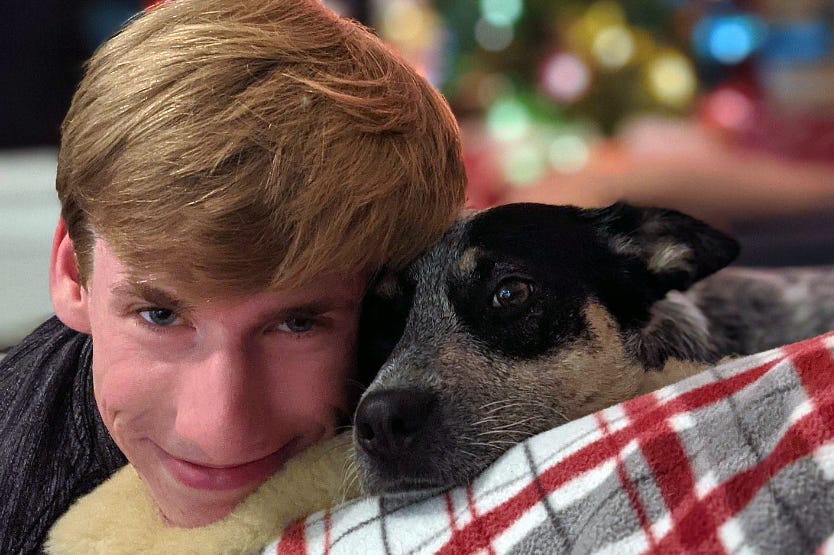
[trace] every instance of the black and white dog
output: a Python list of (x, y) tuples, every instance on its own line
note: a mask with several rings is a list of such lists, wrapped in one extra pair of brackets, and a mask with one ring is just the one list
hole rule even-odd
[(675, 211), (616, 205), (601, 210), (519, 203), (490, 209), (460, 220), (435, 247), (404, 272), (383, 278), (367, 300), (363, 320), (363, 366), (380, 370), (359, 403), (354, 424), (356, 455), (365, 492), (372, 494), (466, 484), (508, 448), (531, 435), (694, 374), (727, 355), (753, 353), (834, 329), (834, 268), (775, 272), (729, 269), (704, 280), (730, 263), (740, 250), (734, 240), (699, 221)]

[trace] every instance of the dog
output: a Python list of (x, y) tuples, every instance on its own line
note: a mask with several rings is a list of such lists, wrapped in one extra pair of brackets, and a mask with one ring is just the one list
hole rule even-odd
[(697, 373), (727, 355), (753, 353), (834, 328), (834, 303), (812, 302), (815, 297), (834, 299), (834, 271), (795, 270), (779, 274), (732, 269), (713, 275), (736, 259), (740, 247), (734, 239), (691, 217), (675, 211), (618, 204), (602, 209), (515, 203), (472, 214), (459, 220), (435, 247), (404, 271), (383, 277), (365, 300), (360, 335), (360, 368), (379, 370), (358, 405), (354, 420), (355, 457), (365, 493), (376, 494), (451, 487), (468, 483), (507, 449), (530, 436)]

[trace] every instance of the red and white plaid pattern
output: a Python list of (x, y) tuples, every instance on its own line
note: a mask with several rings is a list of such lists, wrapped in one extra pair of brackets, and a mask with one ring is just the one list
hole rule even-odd
[(726, 362), (685, 381), (540, 434), (511, 449), (468, 487), (435, 494), (362, 499), (292, 524), (265, 552), (275, 554), (440, 553), (700, 553), (834, 553), (834, 333), (783, 348)]

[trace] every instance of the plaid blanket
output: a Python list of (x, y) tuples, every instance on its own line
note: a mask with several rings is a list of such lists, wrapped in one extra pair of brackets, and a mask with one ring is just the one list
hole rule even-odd
[(685, 381), (540, 434), (511, 449), (470, 486), (437, 493), (362, 499), (292, 524), (264, 553), (289, 554), (421, 553), (701, 553), (834, 553), (834, 333), (786, 347), (726, 362)]

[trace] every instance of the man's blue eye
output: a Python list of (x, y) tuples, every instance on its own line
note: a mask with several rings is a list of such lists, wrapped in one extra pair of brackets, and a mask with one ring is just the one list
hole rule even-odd
[(277, 328), (281, 331), (293, 333), (303, 333), (311, 330), (314, 325), (313, 319), (300, 317), (298, 318), (291, 318), (281, 323)]
[(178, 321), (178, 317), (174, 311), (167, 309), (156, 308), (154, 309), (144, 310), (139, 312), (139, 315), (145, 320), (151, 324), (158, 326), (170, 326), (176, 324)]

